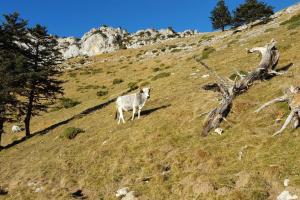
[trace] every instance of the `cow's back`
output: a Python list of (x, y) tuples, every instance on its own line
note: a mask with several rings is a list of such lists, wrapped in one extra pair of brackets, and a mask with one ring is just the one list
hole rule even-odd
[(116, 101), (117, 107), (121, 107), (127, 110), (129, 110), (133, 108), (133, 105), (135, 100), (136, 94), (131, 94), (127, 95), (118, 97)]

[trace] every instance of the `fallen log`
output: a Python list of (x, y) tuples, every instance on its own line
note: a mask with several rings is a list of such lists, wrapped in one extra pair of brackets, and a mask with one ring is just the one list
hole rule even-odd
[(217, 80), (217, 82), (209, 84), (203, 86), (203, 89), (207, 90), (211, 90), (215, 92), (219, 92), (222, 98), (219, 107), (213, 109), (209, 114), (204, 124), (202, 134), (203, 136), (207, 136), (211, 130), (219, 127), (223, 120), (227, 117), (231, 110), (233, 102), (236, 96), (240, 95), (246, 92), (252, 85), (255, 81), (260, 80), (269, 79), (275, 76), (285, 74), (276, 69), (279, 59), (279, 52), (276, 46), (276, 42), (273, 38), (270, 43), (267, 44), (263, 47), (256, 47), (249, 50), (248, 49), (248, 53), (260, 52), (262, 58), (257, 68), (252, 71), (245, 76), (238, 73), (239, 79), (236, 77), (234, 81), (220, 77), (216, 72), (200, 60), (195, 59), (198, 62), (208, 70)]

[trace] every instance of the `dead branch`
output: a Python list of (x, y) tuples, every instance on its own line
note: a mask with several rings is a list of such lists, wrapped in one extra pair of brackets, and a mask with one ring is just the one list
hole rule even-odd
[(260, 52), (262, 58), (257, 68), (245, 76), (238, 74), (240, 78), (239, 80), (235, 79), (235, 81), (228, 81), (217, 74), (214, 70), (204, 63), (202, 61), (196, 60), (198, 62), (207, 69), (210, 73), (216, 77), (217, 81), (216, 83), (213, 83), (203, 86), (204, 89), (209, 90), (220, 93), (222, 97), (220, 104), (220, 106), (212, 110), (208, 116), (204, 124), (202, 135), (207, 136), (211, 130), (219, 127), (222, 122), (227, 116), (230, 112), (232, 107), (233, 101), (235, 97), (242, 94), (248, 90), (255, 81), (259, 80), (263, 80), (281, 74), (275, 70), (279, 60), (279, 52), (276, 47), (276, 42), (273, 38), (270, 43), (267, 44), (263, 47), (256, 47), (249, 50), (248, 49), (248, 53)]
[(281, 129), (274, 134), (272, 135), (274, 136), (278, 135), (283, 132), (291, 121), (294, 121), (293, 126), (294, 129), (298, 128), (298, 127), (300, 124), (300, 88), (291, 86), (288, 90), (286, 90), (284, 95), (278, 98), (276, 98), (266, 103), (256, 110), (257, 114), (259, 112), (266, 107), (269, 106), (274, 103), (279, 102), (284, 102), (284, 101), (288, 102), (291, 111), (284, 124)]

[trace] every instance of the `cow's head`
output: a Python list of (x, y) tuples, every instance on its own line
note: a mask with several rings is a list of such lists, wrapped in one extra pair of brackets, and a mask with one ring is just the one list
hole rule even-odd
[(294, 93), (295, 94), (300, 92), (300, 88), (298, 87), (290, 86), (289, 90), (290, 88), (290, 92)]
[(142, 93), (143, 95), (146, 99), (148, 99), (150, 98), (150, 94), (151, 88), (150, 87), (145, 87), (147, 88), (142, 88), (140, 91), (141, 95)]

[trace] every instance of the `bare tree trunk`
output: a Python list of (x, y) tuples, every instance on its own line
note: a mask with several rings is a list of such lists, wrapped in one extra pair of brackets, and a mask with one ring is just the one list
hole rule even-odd
[(32, 88), (29, 95), (28, 99), (28, 103), (27, 108), (26, 115), (24, 120), (25, 128), (26, 137), (30, 137), (30, 124), (32, 113), (33, 106), (34, 94), (34, 88)]
[(4, 131), (3, 132), (4, 120), (1, 116), (0, 118), (0, 151), (2, 149), (1, 142), (2, 135)]
[(219, 127), (222, 122), (227, 116), (230, 112), (232, 107), (233, 101), (235, 97), (242, 94), (246, 92), (256, 80), (262, 80), (279, 74), (275, 69), (279, 59), (279, 53), (276, 47), (276, 41), (272, 39), (270, 43), (269, 43), (263, 47), (259, 47), (248, 50), (249, 53), (258, 52), (262, 55), (262, 59), (257, 68), (244, 77), (241, 76), (239, 80), (232, 81), (226, 80), (216, 74), (216, 72), (209, 68), (204, 62), (198, 61), (206, 68), (216, 77), (218, 81), (217, 83), (205, 85), (203, 88), (206, 90), (212, 90), (216, 92), (220, 92), (222, 96), (222, 100), (220, 106), (212, 110), (208, 116), (204, 124), (202, 135), (207, 136), (211, 130)]

